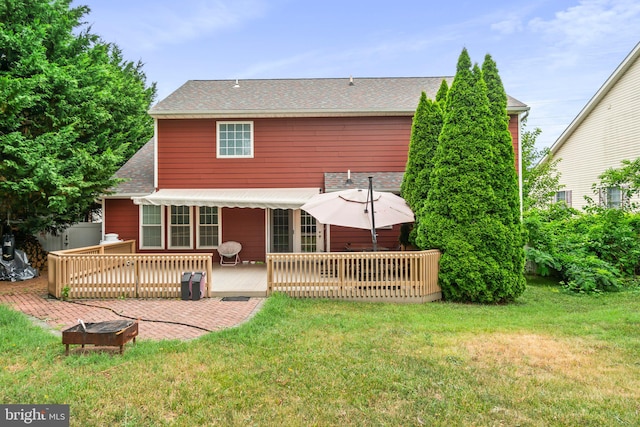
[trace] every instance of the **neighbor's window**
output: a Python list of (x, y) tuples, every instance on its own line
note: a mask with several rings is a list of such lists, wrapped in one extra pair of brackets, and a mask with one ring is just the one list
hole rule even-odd
[(568, 207), (571, 207), (572, 200), (571, 199), (571, 190), (562, 190), (564, 191), (559, 191), (556, 193), (555, 200), (557, 202), (565, 202)]
[(615, 187), (603, 187), (598, 189), (599, 195), (599, 205), (608, 208), (622, 208), (626, 202), (625, 188)]
[(190, 219), (191, 215), (191, 210), (189, 206), (171, 206), (171, 210), (169, 230), (170, 248), (176, 248), (180, 249), (191, 248), (191, 223)]
[(253, 122), (217, 122), (217, 158), (250, 158), (254, 156), (253, 145)]
[(219, 234), (220, 221), (217, 207), (211, 207), (204, 206), (199, 207), (197, 235), (198, 243), (198, 248), (213, 248), (218, 246), (220, 233)]
[(607, 187), (606, 190), (606, 206), (609, 208), (620, 208), (622, 205), (622, 200), (623, 198), (621, 189), (618, 187)]
[(140, 213), (141, 217), (141, 249), (163, 249), (162, 229), (163, 221), (163, 206), (143, 205), (142, 204)]

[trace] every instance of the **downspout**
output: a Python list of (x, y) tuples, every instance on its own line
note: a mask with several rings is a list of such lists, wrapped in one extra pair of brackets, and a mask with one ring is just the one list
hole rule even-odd
[(521, 131), (522, 121), (526, 120), (529, 114), (529, 110), (527, 110), (522, 117), (519, 113), (518, 116), (518, 177), (519, 187), (520, 209), (520, 220), (523, 221), (523, 171), (522, 167), (523, 163), (522, 158), (522, 138)]
[(154, 171), (154, 190), (157, 191), (158, 187), (158, 144), (159, 146), (158, 137), (158, 119), (154, 117), (154, 140), (155, 138), (154, 145), (153, 161)]
[(106, 229), (105, 225), (106, 211), (105, 213), (106, 206), (104, 197), (102, 197), (101, 200), (101, 213), (102, 217), (101, 226), (101, 240), (105, 240), (105, 233), (106, 233), (105, 229)]

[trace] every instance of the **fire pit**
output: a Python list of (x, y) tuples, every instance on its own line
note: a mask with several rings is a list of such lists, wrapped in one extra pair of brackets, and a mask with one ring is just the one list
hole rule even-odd
[(81, 344), (83, 349), (86, 344), (92, 344), (96, 346), (119, 346), (121, 355), (124, 350), (124, 344), (133, 339), (134, 344), (138, 333), (138, 322), (130, 320), (115, 320), (95, 323), (82, 323), (62, 331), (62, 343), (66, 345), (66, 350), (65, 354), (69, 356), (69, 344)]

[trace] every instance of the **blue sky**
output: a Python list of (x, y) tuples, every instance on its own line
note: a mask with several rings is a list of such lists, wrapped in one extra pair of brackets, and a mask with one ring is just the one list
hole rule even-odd
[(396, 1), (213, 0), (74, 0), (74, 5), (85, 4), (92, 10), (84, 19), (105, 41), (118, 44), (127, 60), (143, 62), (148, 81), (157, 83), (159, 101), (190, 79), (236, 79), (268, 78), (445, 76), (454, 75), (458, 55), (465, 46), (473, 61), (481, 64), (487, 52), (496, 60), (507, 93), (531, 107), (527, 129), (542, 128), (542, 134), (538, 139), (539, 146), (550, 146), (640, 40), (640, 2), (633, 0), (523, 0)]

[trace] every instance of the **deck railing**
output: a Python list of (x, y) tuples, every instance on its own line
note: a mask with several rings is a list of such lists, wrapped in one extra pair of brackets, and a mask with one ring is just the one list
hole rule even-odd
[(333, 298), (337, 299), (404, 302), (425, 302), (441, 299), (442, 294), (438, 282), (438, 271), (440, 252), (436, 250), (427, 251), (310, 253), (297, 253), (267, 254), (267, 295), (277, 292), (283, 292), (293, 297), (306, 298)]
[(175, 298), (181, 296), (181, 280), (183, 272), (206, 271), (206, 288), (203, 296), (208, 296), (212, 272), (212, 253), (185, 254), (135, 254), (135, 241), (120, 242), (63, 251), (50, 252), (48, 256), (48, 292), (57, 298), (118, 298), (122, 297), (133, 298)]

